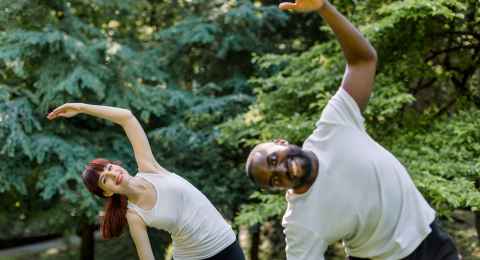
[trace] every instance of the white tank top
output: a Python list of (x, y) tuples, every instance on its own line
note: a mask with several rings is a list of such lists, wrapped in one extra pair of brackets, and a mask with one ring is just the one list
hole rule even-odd
[(144, 221), (147, 226), (167, 231), (171, 235), (174, 249), (173, 256), (175, 260), (198, 259), (203, 259), (211, 257), (215, 255), (233, 243), (236, 239), (235, 235), (231, 228), (212, 204), (202, 193), (186, 180), (179, 176), (173, 173), (139, 173), (136, 175), (143, 178), (154, 186), (156, 193), (156, 203), (152, 209), (146, 210), (128, 201), (128, 208), (135, 210)]

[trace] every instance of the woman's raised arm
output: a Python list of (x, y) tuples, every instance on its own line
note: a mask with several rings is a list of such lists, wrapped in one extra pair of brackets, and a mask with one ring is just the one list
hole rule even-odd
[(154, 157), (147, 137), (142, 127), (136, 118), (129, 110), (121, 108), (86, 104), (82, 103), (67, 103), (50, 112), (47, 117), (50, 120), (60, 117), (70, 118), (80, 113), (86, 114), (100, 118), (106, 119), (122, 126), (133, 148), (139, 171), (142, 172), (152, 172), (165, 171), (157, 162)]

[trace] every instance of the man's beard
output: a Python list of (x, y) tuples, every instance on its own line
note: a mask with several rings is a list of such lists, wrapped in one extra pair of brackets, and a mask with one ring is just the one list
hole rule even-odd
[(289, 145), (288, 151), (287, 154), (288, 158), (292, 159), (293, 160), (297, 159), (296, 160), (300, 159), (303, 163), (301, 168), (304, 173), (302, 177), (293, 176), (290, 171), (291, 178), (292, 177), (294, 177), (293, 182), (293, 189), (298, 188), (302, 186), (307, 183), (308, 179), (312, 176), (312, 159), (309, 157), (307, 155), (301, 148), (295, 145)]

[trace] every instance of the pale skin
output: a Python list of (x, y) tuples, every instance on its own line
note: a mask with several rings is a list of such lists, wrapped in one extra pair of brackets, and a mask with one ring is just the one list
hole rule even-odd
[[(80, 103), (67, 103), (57, 108), (46, 117), (51, 120), (61, 117), (66, 118), (70, 118), (78, 114), (82, 113), (101, 118), (106, 119), (121, 126), (124, 130), (133, 148), (135, 157), (139, 171), (154, 174), (168, 174), (168, 171), (161, 167), (154, 157), (147, 137), (139, 122), (129, 110), (113, 107), (92, 105)], [(104, 191), (104, 195), (108, 197), (114, 194), (119, 194), (127, 196), (128, 200), (145, 209), (153, 208), (156, 202), (156, 193), (153, 186), (142, 178), (130, 176), (126, 170), (122, 167), (114, 164), (108, 164), (100, 175), (98, 186)], [(128, 208), (126, 216), (128, 223), (130, 234), (135, 244), (140, 260), (153, 260), (154, 256), (147, 232), (147, 227), (142, 218), (133, 211)]]
[[(373, 88), (377, 61), (377, 55), (375, 50), (372, 46), (353, 25), (326, 0), (298, 0), (293, 3), (280, 3), (279, 8), (285, 11), (304, 12), (315, 12), (319, 14), (334, 32), (340, 44), (347, 63), (341, 86), (355, 101), (362, 112), (366, 107)], [(260, 186), (284, 189), (291, 189), (293, 184), (292, 177), (303, 175), (305, 170), (300, 163), (295, 166), (295, 162), (287, 162), (288, 158), (285, 154), (288, 143), (284, 140), (260, 144), (252, 152), (247, 161), (247, 168), (251, 163), (252, 176)], [(314, 172), (312, 179), (305, 182), (303, 186), (295, 188), (293, 192), (298, 194), (305, 193), (313, 183), (318, 173)], [(316, 158), (311, 160), (315, 168), (316, 163)], [(273, 165), (271, 158), (278, 158)], [(277, 180), (272, 182), (272, 179)]]

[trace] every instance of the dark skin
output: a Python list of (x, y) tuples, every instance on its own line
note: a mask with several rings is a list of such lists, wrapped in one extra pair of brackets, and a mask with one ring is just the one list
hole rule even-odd
[[(306, 192), (314, 182), (318, 174), (318, 160), (312, 152), (305, 151), (306, 158), (293, 157), (289, 156), (289, 146), (287, 142), (283, 140), (278, 140), (274, 142), (260, 144), (255, 150), (250, 159), (251, 167), (251, 173), (257, 184), (262, 187), (272, 189), (293, 189), (294, 193), (301, 194)], [(309, 160), (311, 164), (311, 174), (305, 181), (299, 182), (303, 177), (308, 174), (305, 160)]]

